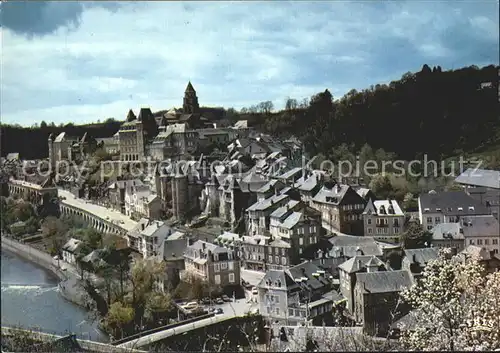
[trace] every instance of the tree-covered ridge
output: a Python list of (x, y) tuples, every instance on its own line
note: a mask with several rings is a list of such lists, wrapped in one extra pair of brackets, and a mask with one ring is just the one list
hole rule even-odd
[(440, 67), (431, 68), (425, 64), (420, 72), (404, 74), (401, 79), (388, 84), (376, 85), (362, 91), (352, 90), (336, 101), (328, 89), (312, 97), (306, 106), (293, 99), (288, 100), (284, 111), (269, 115), (261, 121), (260, 127), (273, 134), (294, 134), (306, 143), (307, 150), (311, 153), (321, 153), (330, 157), (333, 148), (342, 144), (354, 144), (355, 151), (367, 142), (372, 148), (396, 152), (400, 158), (411, 159), (420, 154), (426, 153), (433, 158), (448, 156), (465, 151), (472, 151), (480, 147), (496, 142), (500, 128), (498, 97), (498, 67), (491, 65), (480, 69), (474, 66), (456, 70), (442, 71)]

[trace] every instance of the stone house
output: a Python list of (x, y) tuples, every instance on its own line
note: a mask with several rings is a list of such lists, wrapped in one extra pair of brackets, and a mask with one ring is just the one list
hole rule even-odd
[(400, 306), (400, 292), (405, 289), (413, 285), (413, 279), (409, 271), (402, 270), (396, 271), (370, 272), (356, 273), (356, 284), (354, 290), (354, 298), (355, 303), (354, 312), (356, 321), (363, 324), (364, 332), (369, 335), (386, 336), (391, 325), (397, 319), (399, 315), (406, 314), (407, 308)]
[(438, 248), (455, 248), (459, 251), (462, 251), (465, 247), (465, 239), (462, 227), (460, 223), (441, 223), (434, 226), (431, 231), (432, 235), (432, 246)]
[(280, 239), (288, 243), (292, 252), (290, 261), (294, 265), (300, 263), (301, 256), (305, 248), (313, 244), (316, 244), (320, 237), (321, 233), (321, 213), (300, 201), (293, 200), (289, 200), (287, 204), (276, 209), (270, 216), (269, 232), (274, 239)]
[(131, 180), (118, 180), (112, 183), (108, 186), (108, 190), (109, 200), (112, 208), (121, 212), (125, 214), (126, 210), (125, 209), (125, 195), (126, 189), (133, 187), (140, 186), (144, 185), (140, 179), (133, 179)]
[(392, 243), (399, 243), (401, 232), (402, 234), (405, 220), (405, 215), (395, 200), (379, 200), (375, 201), (369, 200), (363, 213), (364, 231), (364, 235), (372, 237), (377, 240)]
[(229, 249), (212, 244), (204, 241), (199, 240), (186, 248), (184, 255), (185, 263), (185, 270), (181, 274), (181, 278), (187, 278), (190, 276), (194, 276), (212, 285), (216, 285), (222, 287), (240, 285), (241, 281), (240, 276), (240, 261), (234, 250)]
[(311, 206), (322, 213), (322, 221), (323, 227), (328, 231), (361, 236), (364, 234), (363, 219), (362, 215), (366, 205), (366, 200), (359, 195), (350, 185), (339, 184), (332, 185), (324, 185), (311, 201)]
[(151, 219), (161, 219), (161, 201), (157, 194), (151, 192), (150, 188), (146, 185), (140, 185), (138, 186), (131, 186), (125, 189), (125, 214), (130, 217), (145, 217)]
[(340, 283), (340, 291), (343, 296), (347, 300), (346, 304), (346, 308), (350, 315), (354, 313), (355, 304), (354, 289), (357, 282), (356, 273), (367, 272), (385, 271), (389, 270), (388, 266), (381, 260), (375, 256), (371, 255), (365, 256), (361, 255), (359, 256), (355, 256), (346, 261), (338, 266), (338, 270)]
[(333, 307), (333, 299), (324, 297), (324, 295), (332, 290), (332, 283), (330, 277), (327, 273), (311, 263), (306, 262), (285, 270), (269, 270), (258, 285), (260, 310), (261, 314), (266, 321), (272, 323), (285, 323), (289, 325), (296, 325), (321, 321), (330, 314)]
[(258, 235), (256, 234), (265, 235), (269, 233), (270, 223), (270, 217), (273, 212), (278, 208), (287, 204), (289, 200), (289, 196), (285, 194), (276, 194), (262, 201), (258, 201), (246, 209), (247, 213), (247, 235)]
[(476, 245), (496, 254), (500, 254), (500, 225), (497, 219), (492, 215), (484, 215), (479, 216), (470, 216), (462, 218), (462, 229), (464, 238), (466, 245)]

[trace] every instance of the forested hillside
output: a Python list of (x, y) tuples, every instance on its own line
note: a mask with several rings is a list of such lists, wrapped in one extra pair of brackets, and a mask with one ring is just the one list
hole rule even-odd
[[(500, 129), (498, 86), (498, 68), (492, 65), (483, 68), (471, 67), (450, 71), (442, 71), (440, 67), (431, 68), (425, 64), (419, 73), (406, 73), (402, 78), (387, 85), (376, 85), (359, 92), (353, 90), (336, 101), (327, 90), (312, 97), (309, 102), (298, 103), (296, 99), (288, 99), (286, 110), (258, 119), (256, 123), (260, 128), (273, 134), (294, 134), (306, 143), (307, 149), (310, 153), (321, 153), (327, 156), (332, 156), (332, 150), (342, 144), (351, 145), (353, 151), (357, 151), (366, 143), (375, 149), (381, 148), (387, 151), (395, 152), (400, 158), (411, 159), (424, 153), (437, 159), (466, 151), (471, 152), (498, 142), (498, 133)], [(254, 107), (248, 111), (255, 111)]]
[[(420, 72), (404, 74), (402, 78), (387, 85), (378, 84), (360, 92), (352, 90), (343, 97), (332, 97), (328, 89), (308, 99), (288, 99), (284, 110), (274, 113), (271, 101), (261, 103), (253, 107), (245, 108), (238, 112), (230, 107), (224, 115), (230, 120), (247, 119), (260, 130), (279, 136), (294, 135), (305, 142), (307, 151), (311, 154), (320, 153), (327, 157), (338, 155), (339, 146), (346, 147), (354, 154), (366, 143), (375, 150), (380, 149), (396, 153), (399, 158), (412, 159), (425, 153), (431, 158), (438, 159), (466, 152), (475, 152), (481, 148), (490, 148), (498, 143), (500, 128), (500, 116), (498, 94), (499, 68), (492, 65), (483, 68), (471, 67), (443, 72), (440, 67), (431, 68), (425, 64)], [(47, 137), (51, 132), (58, 133), (65, 130), (69, 135), (81, 136), (87, 131), (95, 137), (109, 137), (119, 129), (119, 122), (109, 119), (105, 123), (77, 126), (68, 123), (65, 127), (42, 124), (38, 127), (25, 128), (5, 125), (1, 126), (1, 151), (3, 156), (10, 152), (19, 152), (22, 158), (38, 158), (47, 156)]]

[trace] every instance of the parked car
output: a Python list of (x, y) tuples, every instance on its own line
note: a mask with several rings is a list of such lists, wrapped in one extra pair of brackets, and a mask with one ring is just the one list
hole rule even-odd
[(221, 298), (217, 298), (215, 301), (216, 304), (224, 304), (224, 300)]
[(214, 307), (210, 307), (209, 310), (209, 312), (215, 312), (216, 310), (216, 308)]
[(255, 287), (254, 288), (253, 286), (252, 291), (251, 293), (254, 295), (257, 295), (258, 293), (258, 289)]
[(193, 310), (197, 308), (198, 308), (198, 303), (196, 302), (191, 302), (187, 303), (188, 304), (181, 306), (186, 310)]
[(223, 309), (221, 308), (217, 308), (215, 312), (215, 314), (223, 314)]
[(230, 302), (233, 300), (230, 298), (226, 295), (222, 295), (222, 300), (225, 302)]
[(210, 298), (206, 297), (202, 299), (201, 302), (202, 304), (206, 305), (210, 304)]

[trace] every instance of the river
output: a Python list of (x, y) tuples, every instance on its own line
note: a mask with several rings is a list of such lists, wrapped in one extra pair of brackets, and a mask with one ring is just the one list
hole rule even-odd
[(70, 332), (76, 334), (79, 338), (102, 342), (108, 342), (108, 337), (97, 328), (97, 323), (92, 321), (88, 313), (83, 309), (67, 301), (58, 293), (57, 280), (51, 273), (26, 260), (2, 249), (1, 254), (1, 325), (28, 328), (41, 328), (42, 332), (64, 335)]

